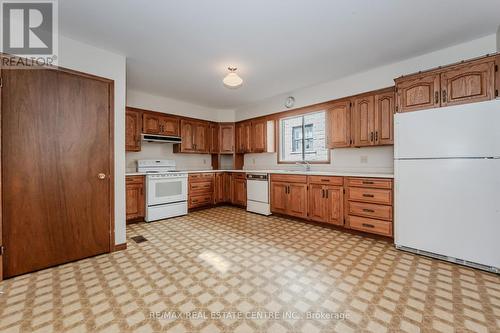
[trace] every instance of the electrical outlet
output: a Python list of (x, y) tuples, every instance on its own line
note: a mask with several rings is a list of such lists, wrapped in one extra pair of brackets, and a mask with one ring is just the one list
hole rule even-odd
[(368, 163), (368, 156), (361, 156), (360, 159), (360, 163), (364, 164)]
[(203, 159), (203, 163), (205, 166), (207, 162), (206, 159)]

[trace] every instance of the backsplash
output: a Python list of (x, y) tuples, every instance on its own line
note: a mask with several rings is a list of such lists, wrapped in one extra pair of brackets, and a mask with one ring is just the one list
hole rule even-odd
[[(338, 148), (330, 151), (330, 164), (325, 164), (311, 165), (311, 169), (317, 171), (348, 172), (359, 172), (388, 173), (393, 173), (393, 161), (394, 153), (393, 146), (383, 146), (379, 147), (347, 148)], [(277, 153), (262, 153), (260, 154), (245, 154), (244, 169), (250, 170), (254, 169), (273, 170), (281, 169), (298, 170), (302, 170), (304, 166), (291, 164), (277, 164)]]
[(126, 172), (135, 172), (137, 167), (136, 161), (140, 159), (172, 159), (176, 161), (176, 166), (178, 170), (206, 170), (212, 169), (211, 164), (211, 156), (208, 154), (173, 154), (173, 143), (154, 143), (142, 142), (142, 148), (140, 152), (126, 152)]

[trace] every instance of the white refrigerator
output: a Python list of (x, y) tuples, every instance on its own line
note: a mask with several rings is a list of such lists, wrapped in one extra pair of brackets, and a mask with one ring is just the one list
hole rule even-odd
[(500, 274), (500, 100), (484, 102), (405, 113), (395, 114), (395, 215), (394, 228), (395, 243), (397, 248), (495, 272)]

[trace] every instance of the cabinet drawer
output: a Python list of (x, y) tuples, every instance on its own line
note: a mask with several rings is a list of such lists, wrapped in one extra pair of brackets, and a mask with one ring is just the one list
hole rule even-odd
[(246, 173), (233, 173), (232, 175), (234, 179), (246, 179)]
[(142, 184), (144, 181), (144, 176), (138, 175), (140, 176), (126, 176), (126, 184)]
[(194, 174), (189, 174), (189, 181), (192, 182), (203, 182), (213, 180), (214, 176), (214, 173), (198, 173)]
[(392, 183), (393, 183), (391, 179), (390, 179), (368, 178), (348, 178), (347, 181), (347, 186), (358, 187), (374, 188), (387, 189), (392, 189)]
[(278, 174), (271, 174), (271, 181), (275, 181), (291, 183), (307, 183), (307, 176), (305, 175), (296, 175)]
[(309, 183), (322, 184), (329, 185), (342, 186), (343, 184), (343, 177), (329, 176), (321, 176), (315, 175), (313, 176), (308, 176), (308, 179)]
[(367, 218), (354, 216), (349, 216), (349, 227), (352, 229), (358, 230), (366, 232), (371, 233), (392, 237), (392, 222), (385, 221)]
[(213, 185), (212, 181), (197, 181), (199, 182), (190, 183), (189, 186), (189, 193), (199, 192), (206, 193), (211, 193), (213, 190)]
[(200, 173), (196, 173), (198, 174), (189, 174), (189, 182), (197, 181), (201, 181), (202, 179), (202, 174)]
[(349, 201), (348, 204), (348, 215), (354, 215), (386, 220), (391, 221), (393, 217), (392, 206), (381, 205)]
[(348, 200), (375, 203), (390, 205), (392, 205), (392, 190), (376, 189), (366, 188), (362, 188), (350, 187), (348, 191)]
[(213, 196), (208, 194), (204, 194), (202, 195), (194, 195), (189, 197), (189, 208), (193, 208), (211, 205), (213, 202)]

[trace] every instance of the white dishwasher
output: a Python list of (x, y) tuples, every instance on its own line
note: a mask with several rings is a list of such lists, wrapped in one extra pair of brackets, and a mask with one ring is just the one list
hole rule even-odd
[(256, 213), (264, 215), (271, 215), (270, 207), (269, 192), (269, 181), (268, 183), (269, 175), (266, 173), (248, 173), (246, 177), (247, 179), (247, 211)]

